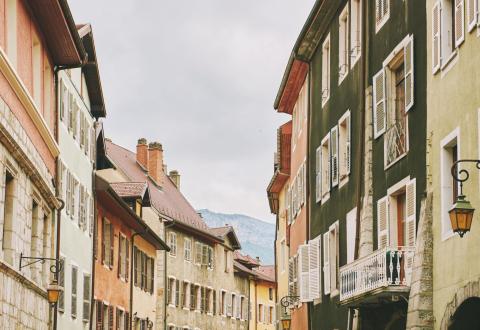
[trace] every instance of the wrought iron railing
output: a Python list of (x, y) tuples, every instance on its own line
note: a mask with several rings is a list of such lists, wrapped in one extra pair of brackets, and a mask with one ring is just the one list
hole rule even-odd
[(414, 252), (414, 247), (395, 247), (380, 249), (369, 255), (344, 266), (340, 270), (340, 302), (383, 287), (396, 286), (410, 286), (411, 273), (411, 269)]
[(407, 152), (407, 133), (406, 116), (403, 115), (395, 120), (387, 129), (385, 137), (386, 137), (386, 164), (387, 166), (394, 162), (400, 157)]

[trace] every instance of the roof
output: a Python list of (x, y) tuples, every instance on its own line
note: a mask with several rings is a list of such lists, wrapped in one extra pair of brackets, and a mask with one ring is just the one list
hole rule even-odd
[(162, 187), (158, 187), (136, 161), (136, 154), (133, 152), (113, 143), (112, 141), (105, 139), (106, 149), (106, 153), (108, 157), (114, 164), (116, 168), (120, 170), (133, 182), (147, 182), (150, 192), (151, 205), (161, 214), (174, 220), (182, 223), (188, 226), (214, 235), (207, 225), (166, 174), (162, 172), (163, 179), (163, 183)]
[(96, 194), (100, 200), (104, 200), (111, 204), (114, 211), (122, 215), (121, 219), (131, 228), (147, 241), (154, 245), (156, 249), (169, 251), (170, 249), (166, 243), (152, 230), (150, 228), (125, 202), (116, 192), (112, 185), (96, 174), (95, 183)]
[(262, 280), (275, 283), (275, 269), (273, 265), (269, 265), (267, 266), (259, 266), (258, 268), (254, 269), (254, 271), (257, 277)]
[(258, 260), (248, 255), (245, 255), (238, 251), (234, 251), (234, 260), (236, 260), (241, 263), (244, 264), (251, 266), (259, 266), (260, 264)]
[(95, 47), (92, 28), (90, 24), (81, 24), (77, 25), (78, 33), (80, 36), (87, 55), (87, 61), (81, 70), (84, 72), (90, 103), (90, 111), (95, 118), (106, 117), (106, 112), (104, 99), (100, 76), (98, 60), (97, 60)]
[(234, 268), (237, 272), (246, 273), (244, 274), (255, 276), (256, 274), (254, 271), (240, 263), (240, 262), (234, 260), (233, 264)]
[(144, 195), (147, 190), (148, 186), (146, 182), (117, 182), (115, 183), (111, 183), (111, 186), (120, 197), (143, 197)]
[(223, 239), (228, 236), (231, 241), (232, 245), (234, 249), (240, 249), (241, 247), (240, 243), (238, 239), (232, 226), (223, 226), (225, 227), (210, 228), (210, 232), (214, 234), (214, 235)]
[(77, 31), (67, 0), (38, 0), (36, 1), (25, 1), (36, 20), (44, 36), (54, 63), (61, 66), (80, 66), (86, 58), (86, 53)]

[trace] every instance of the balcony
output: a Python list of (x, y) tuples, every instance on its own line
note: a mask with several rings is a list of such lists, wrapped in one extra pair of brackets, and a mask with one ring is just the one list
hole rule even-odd
[(414, 247), (391, 247), (378, 250), (367, 256), (344, 266), (340, 270), (340, 305), (358, 306), (366, 304), (375, 304), (380, 302), (385, 299), (394, 299), (400, 295), (408, 294), (410, 287), (411, 274), (413, 262)]

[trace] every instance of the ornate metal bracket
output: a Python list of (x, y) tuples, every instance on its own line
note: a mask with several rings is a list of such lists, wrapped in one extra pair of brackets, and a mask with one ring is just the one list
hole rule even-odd
[[(20, 270), (25, 267), (27, 267), (33, 264), (38, 263), (44, 264), (47, 260), (51, 261), (55, 261), (55, 263), (50, 266), (50, 272), (54, 274), (56, 279), (58, 272), (62, 271), (63, 263), (57, 259), (53, 258), (37, 257), (27, 257), (23, 255), (23, 253), (20, 254), (20, 259), (19, 268)], [(22, 263), (23, 259), (32, 260), (34, 261), (29, 262), (26, 264), (22, 265)]]
[(469, 171), (466, 169), (462, 169), (458, 171), (458, 164), (463, 163), (475, 163), (477, 169), (480, 170), (480, 160), (472, 159), (464, 159), (456, 161), (452, 166), (451, 169), (451, 174), (453, 178), (455, 181), (460, 183), (460, 195), (463, 195), (463, 183), (467, 181), (469, 179), (470, 175)]
[(294, 305), (299, 302), (300, 297), (298, 296), (284, 296), (280, 301), (281, 306), (284, 308), (284, 313), (287, 314), (287, 308)]

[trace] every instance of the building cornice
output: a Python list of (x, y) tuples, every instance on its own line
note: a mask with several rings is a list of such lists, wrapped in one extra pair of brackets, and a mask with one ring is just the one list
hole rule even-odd
[(35, 103), (32, 97), (16, 71), (7, 57), (4, 51), (0, 47), (0, 71), (5, 77), (32, 120), (35, 126), (38, 130), (53, 157), (57, 157), (60, 152), (59, 147), (52, 134), (51, 134), (45, 121), (40, 114), (40, 112)]

